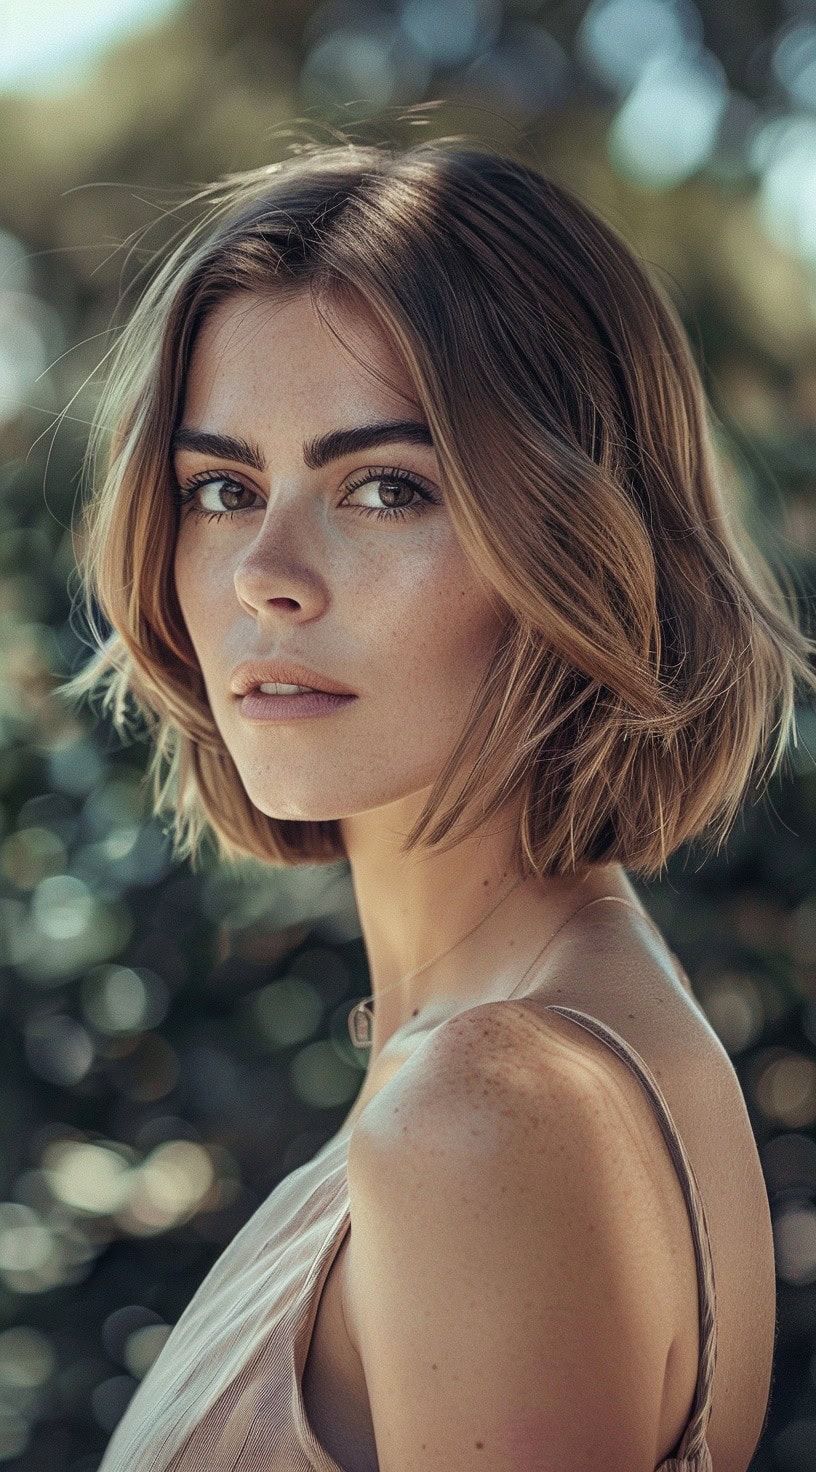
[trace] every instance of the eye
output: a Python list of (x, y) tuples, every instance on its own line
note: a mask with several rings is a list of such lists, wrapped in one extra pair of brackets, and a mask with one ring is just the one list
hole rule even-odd
[[(421, 478), (403, 469), (369, 467), (358, 473), (347, 488), (339, 505), (349, 505), (363, 514), (393, 519), (423, 512), (429, 504), (440, 504), (440, 499)], [(181, 509), (188, 508), (189, 514), (211, 520), (234, 516), (263, 506), (263, 498), (232, 475), (205, 470), (191, 477), (183, 484), (174, 484), (174, 500)], [(372, 494), (381, 500), (379, 505), (353, 505), (348, 498), (366, 486), (376, 487)], [(402, 497), (404, 504), (387, 504)]]
[[(177, 505), (182, 508), (189, 505), (192, 514), (212, 519), (232, 515), (239, 511), (253, 508), (233, 503), (243, 497), (253, 497), (257, 494), (232, 477), (207, 471), (202, 471), (193, 476), (183, 485), (174, 484), (174, 498)], [(204, 505), (204, 492), (209, 493), (210, 505)]]
[[(386, 504), (355, 507), (364, 514), (387, 518), (400, 517), (423, 512), (429, 504), (439, 504), (439, 499), (430, 489), (427, 484), (411, 473), (399, 468), (379, 468), (369, 467), (357, 475), (348, 487), (341, 503), (347, 503), (348, 497), (365, 486), (377, 487), (373, 494), (378, 498), (386, 497)], [(396, 499), (411, 492), (415, 499), (401, 505), (387, 504), (392, 499)]]

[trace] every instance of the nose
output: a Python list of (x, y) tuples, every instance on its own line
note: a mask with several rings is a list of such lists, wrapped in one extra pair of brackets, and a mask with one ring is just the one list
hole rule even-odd
[(237, 599), (243, 608), (255, 617), (272, 610), (312, 617), (325, 605), (327, 594), (325, 582), (318, 568), (318, 539), (315, 525), (310, 521), (307, 528), (303, 506), (273, 504), (270, 498), (258, 533), (240, 553), (234, 571), (234, 585)]

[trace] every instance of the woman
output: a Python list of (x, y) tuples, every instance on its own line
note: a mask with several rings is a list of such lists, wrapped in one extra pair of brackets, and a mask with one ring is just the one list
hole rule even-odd
[(773, 1243), (762, 1172), (737, 1076), (671, 952), (640, 906), (625, 869), (650, 877), (685, 840), (726, 833), (774, 732), (774, 771), (794, 730), (794, 681), (815, 689), (807, 641), (760, 556), (740, 540), (718, 490), (701, 382), (671, 304), (617, 234), (568, 191), (521, 163), (473, 143), (444, 141), (397, 152), (375, 146), (317, 146), (204, 191), (205, 213), (165, 261), (124, 330), (100, 407), (93, 456), (113, 433), (83, 527), (85, 585), (113, 629), (70, 693), (100, 688), (121, 727), (130, 696), (153, 723), (156, 810), (172, 812), (177, 851), (193, 855), (208, 825), (226, 857), (248, 853), (274, 866), (350, 861), (375, 1003), (353, 1009), (352, 1038), (371, 1053), (360, 1094), (339, 1134), (281, 1182), (221, 1255), (183, 1314), (112, 1436), (102, 1472), (431, 1472), (648, 1471), (745, 1472), (762, 1431), (771, 1375), (775, 1317)]

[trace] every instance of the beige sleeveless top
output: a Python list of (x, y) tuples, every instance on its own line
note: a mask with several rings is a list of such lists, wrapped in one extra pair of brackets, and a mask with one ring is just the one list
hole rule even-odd
[[(348, 1136), (335, 1138), (281, 1181), (222, 1253), (191, 1299), (126, 1409), (109, 1442), (98, 1472), (346, 1472), (323, 1450), (306, 1418), (301, 1383), (322, 1285), (350, 1226), (346, 1171)], [(700, 1337), (698, 1377), (689, 1420), (672, 1457), (663, 1460), (655, 1472), (714, 1472), (706, 1434), (716, 1356), (716, 1297), (708, 1229), (696, 1178), (661, 1091), (648, 1066), (623, 1038), (597, 1019), (564, 1005), (545, 1008), (565, 1015), (603, 1041), (631, 1068), (650, 1098), (680, 1180), (689, 1213), (697, 1265)]]

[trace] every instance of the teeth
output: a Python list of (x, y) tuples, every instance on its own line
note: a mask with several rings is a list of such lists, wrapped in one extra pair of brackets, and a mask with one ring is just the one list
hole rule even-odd
[(261, 692), (276, 695), (289, 695), (307, 692), (314, 693), (312, 687), (306, 687), (294, 684), (274, 683), (261, 684), (258, 688)]

